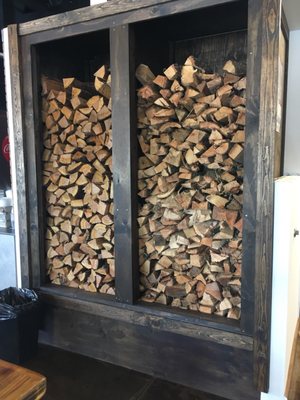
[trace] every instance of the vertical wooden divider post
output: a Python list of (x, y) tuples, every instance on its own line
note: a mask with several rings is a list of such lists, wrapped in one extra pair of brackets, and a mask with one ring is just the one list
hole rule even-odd
[(120, 302), (132, 304), (139, 297), (138, 284), (138, 248), (137, 225), (137, 151), (135, 95), (134, 80), (133, 39), (133, 33), (128, 24), (110, 28), (111, 73), (112, 77), (112, 116), (113, 160), (114, 212), (115, 236), (116, 289), (116, 299)]
[(257, 39), (257, 46), (261, 60), (261, 67), (256, 79), (259, 81), (258, 93), (259, 99), (259, 109), (257, 115), (259, 115), (259, 125), (257, 133), (257, 147), (255, 163), (257, 168), (256, 173), (256, 216), (255, 269), (254, 292), (255, 303), (254, 314), (254, 382), (257, 389), (262, 392), (268, 392), (269, 384), (270, 356), (270, 338), (272, 294), (272, 272), (274, 201), (274, 172), (275, 140), (277, 121), (278, 89), (277, 85), (278, 77), (279, 37), (281, 30), (281, 14), (282, 0), (264, 0), (260, 2), (250, 0), (250, 18), (257, 24), (261, 33)]
[(30, 244), (29, 249), (30, 269), (30, 286), (34, 288), (40, 287), (41, 281), (41, 270), (44, 264), (44, 242), (42, 189), (41, 182), (40, 145), (39, 106), (39, 99), (40, 87), (38, 82), (35, 47), (31, 43), (30, 38), (26, 37), (22, 39), (20, 49), (21, 49), (22, 75), (23, 79), (22, 86), (25, 140), (25, 161), (27, 177), (27, 206), (29, 222), (28, 227), (29, 238)]

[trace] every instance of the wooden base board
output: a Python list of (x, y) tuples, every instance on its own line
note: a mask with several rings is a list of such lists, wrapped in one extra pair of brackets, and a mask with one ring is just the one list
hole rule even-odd
[[(106, 315), (91, 314), (87, 311), (71, 309), (70, 305), (66, 299), (61, 299), (59, 304), (57, 298), (51, 299), (49, 295), (45, 301), (45, 317), (44, 326), (40, 333), (40, 339), (41, 343), (84, 355), (141, 372), (149, 375), (180, 384), (199, 390), (233, 400), (258, 400), (261, 394), (254, 389), (253, 378), (253, 351), (239, 348), (220, 343), (211, 342), (202, 338), (190, 337), (180, 334), (174, 328), (174, 332), (147, 326), (140, 325), (129, 318), (127, 321), (113, 318), (108, 311)], [(125, 315), (127, 310), (122, 310)]]

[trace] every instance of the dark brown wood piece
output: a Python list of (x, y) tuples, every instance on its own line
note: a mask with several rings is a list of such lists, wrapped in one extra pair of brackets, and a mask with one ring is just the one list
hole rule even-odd
[[(223, 73), (224, 60), (230, 60), (234, 58), (238, 52), (238, 59), (235, 63), (237, 67), (238, 74), (246, 74), (247, 58), (247, 30), (240, 30), (236, 32), (227, 32), (223, 34), (213, 35), (206, 37), (179, 41), (174, 44), (174, 58), (178, 64), (182, 64), (189, 55), (192, 54), (199, 60), (201, 60), (201, 67), (208, 70), (219, 73)], [(240, 20), (244, 17), (241, 15)]]
[(129, 25), (121, 25), (110, 30), (111, 55), (112, 91), (113, 104), (112, 113), (113, 139), (114, 202), (115, 212), (114, 216), (115, 226), (115, 250), (116, 272), (116, 297), (119, 302), (132, 303), (139, 297), (138, 284), (137, 211), (136, 195), (137, 173), (137, 154), (135, 112), (135, 92), (134, 87), (133, 36)]
[(253, 350), (253, 342), (252, 338), (240, 334), (238, 327), (233, 324), (228, 323), (223, 329), (212, 329), (218, 326), (211, 319), (201, 323), (197, 315), (191, 316), (183, 312), (182, 315), (170, 308), (155, 306), (147, 306), (140, 302), (134, 305), (116, 302), (112, 302), (107, 296), (99, 294), (95, 295), (87, 292), (82, 293), (75, 289), (50, 285), (42, 287), (39, 292), (42, 298), (58, 306), (63, 304), (66, 308), (126, 322), (130, 321), (134, 324), (157, 329), (161, 329), (168, 332), (200, 339), (201, 338), (216, 343), (222, 344), (249, 351)]
[[(43, 263), (43, 253), (40, 251), (44, 248), (40, 240), (43, 236), (41, 207), (42, 203), (42, 187), (38, 185), (41, 170), (39, 160), (40, 151), (38, 147), (40, 142), (37, 138), (39, 138), (38, 127), (35, 123), (38, 119), (39, 111), (37, 107), (38, 102), (37, 98), (39, 92), (36, 85), (37, 76), (32, 74), (37, 65), (33, 62), (32, 49), (25, 38), (22, 42), (21, 48), (22, 50), (22, 64), (23, 84), (22, 91), (24, 119), (24, 127), (26, 134), (25, 158), (27, 177), (27, 195), (26, 199), (27, 203), (29, 220), (30, 251), (26, 254), (30, 261), (30, 287), (38, 287), (40, 284), (40, 275), (41, 263)], [(36, 97), (32, 94), (35, 88)]]
[(273, 218), (273, 195), (275, 138), (277, 119), (277, 112), (278, 92), (276, 83), (278, 82), (278, 67), (280, 22), (280, 0), (264, 0), (259, 3), (252, 0), (250, 4), (249, 17), (257, 26), (260, 34), (257, 38), (257, 51), (261, 52), (261, 63), (260, 76), (256, 75), (256, 79), (260, 81), (259, 92), (259, 128), (256, 140), (258, 144), (255, 160), (257, 167), (256, 192), (257, 199), (256, 208), (256, 220), (255, 265), (254, 296), (255, 300), (254, 345), (254, 377), (256, 388), (263, 392), (267, 392), (269, 384), (270, 344), (272, 284)]
[(247, 245), (243, 248), (242, 289), (242, 302), (241, 327), (242, 331), (252, 335), (254, 327), (254, 284), (253, 286), (255, 272), (253, 266), (253, 254), (255, 254), (256, 236), (256, 208), (257, 200), (256, 196), (257, 160), (258, 145), (257, 134), (259, 123), (260, 82), (257, 78), (257, 73), (261, 68), (261, 46), (257, 46), (261, 36), (261, 27), (259, 19), (255, 18), (255, 14), (256, 8), (259, 8), (258, 2), (253, 1), (249, 3), (248, 20), (248, 25), (252, 27), (248, 31), (248, 47), (247, 70), (247, 77), (248, 81), (246, 97), (247, 98), (245, 136), (244, 165), (245, 171), (244, 180), (243, 219), (243, 239)]

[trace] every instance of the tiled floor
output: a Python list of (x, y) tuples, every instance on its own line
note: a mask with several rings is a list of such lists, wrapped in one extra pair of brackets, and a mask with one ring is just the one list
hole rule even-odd
[(47, 394), (44, 400), (159, 400), (225, 400), (218, 397), (205, 394), (171, 383), (155, 379), (143, 374), (78, 355), (44, 346), (42, 346), (37, 357), (30, 361), (24, 366), (43, 374), (47, 377)]

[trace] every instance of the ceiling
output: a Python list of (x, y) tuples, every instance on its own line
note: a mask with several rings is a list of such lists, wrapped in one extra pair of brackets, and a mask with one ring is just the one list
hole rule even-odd
[(0, 24), (1, 28), (7, 25), (13, 23), (18, 23), (27, 21), (55, 14), (86, 6), (90, 4), (89, 0), (0, 0)]
[(72, 8), (80, 7), (81, 3), (80, 1), (76, 0), (9, 0), (13, 2), (15, 9), (16, 9), (21, 12), (32, 12), (49, 10), (52, 8), (65, 6), (67, 8)]
[(295, 30), (300, 29), (300, 0), (283, 0), (283, 5), (286, 15), (288, 22), (288, 23), (290, 30)]

